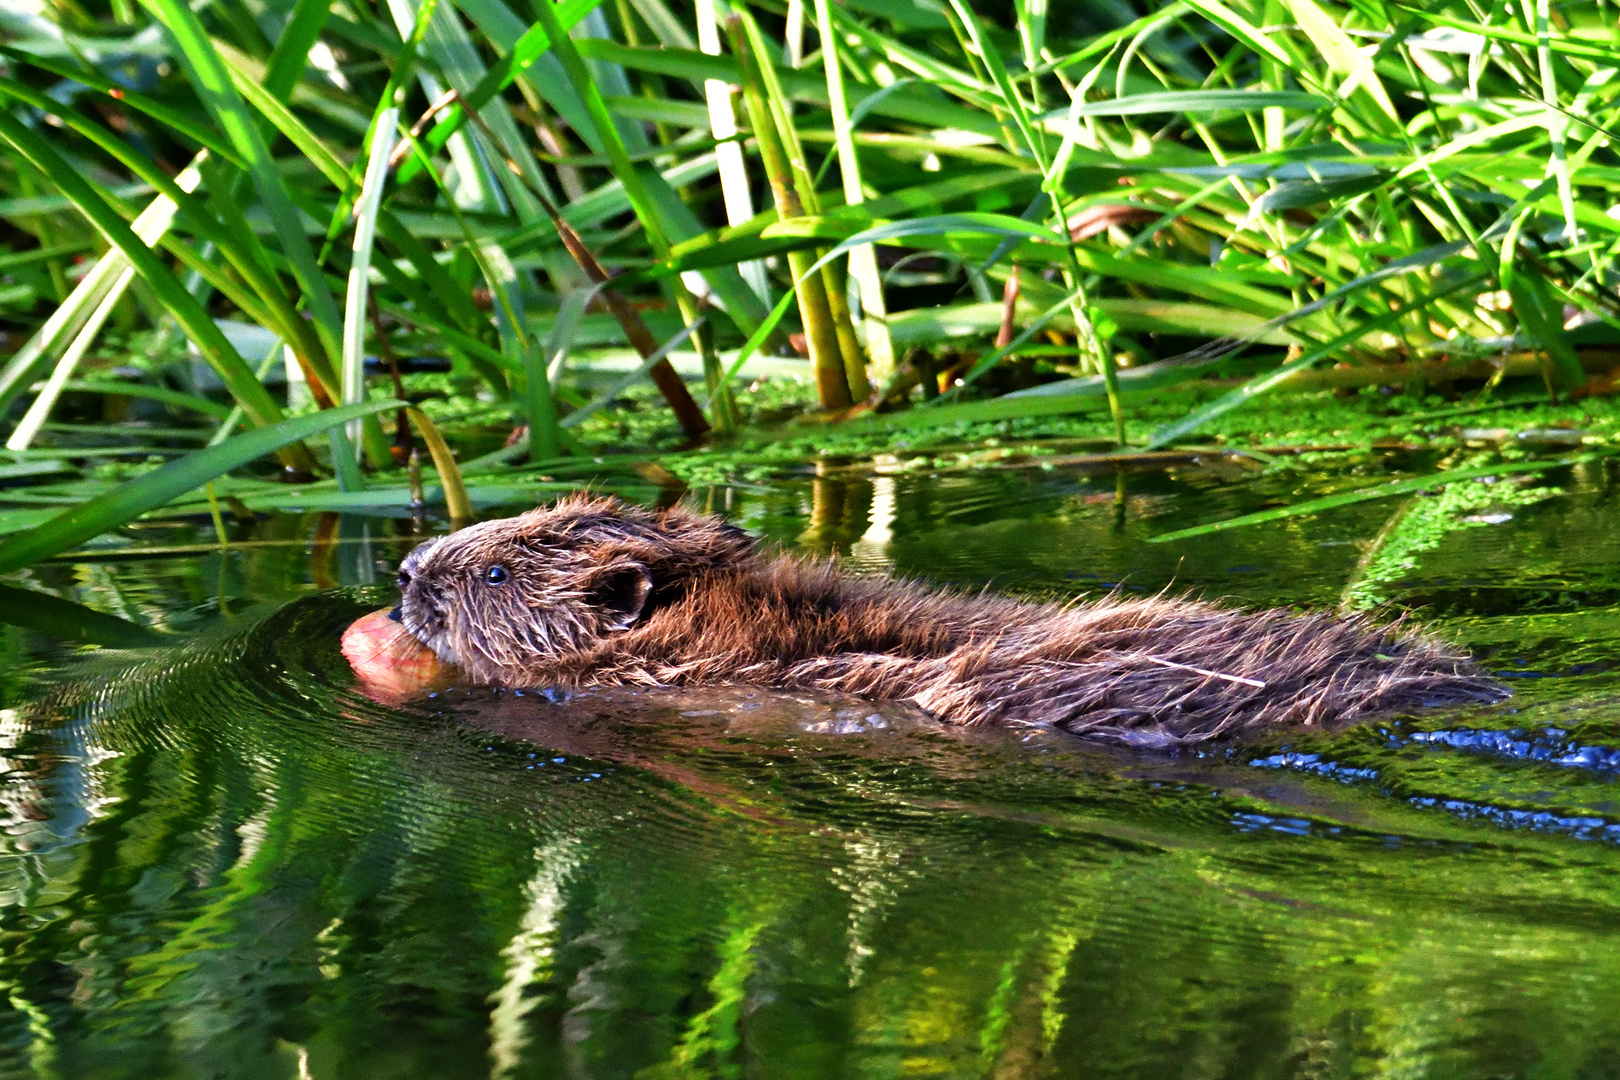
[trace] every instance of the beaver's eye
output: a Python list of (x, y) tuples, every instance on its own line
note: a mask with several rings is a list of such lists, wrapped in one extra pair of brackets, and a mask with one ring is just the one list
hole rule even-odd
[(501, 565), (492, 565), (486, 571), (484, 577), (486, 584), (497, 586), (504, 584), (509, 580), (509, 572)]

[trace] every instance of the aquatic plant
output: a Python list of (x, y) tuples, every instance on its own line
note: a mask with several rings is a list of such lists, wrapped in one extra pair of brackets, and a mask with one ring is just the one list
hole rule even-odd
[[(287, 413), (400, 399), (415, 366), (447, 365), (460, 394), (515, 431), (510, 447), (466, 462), (474, 444), (415, 422), (461, 512), (520, 475), (532, 488), (602, 454), (584, 426), (637, 380), (650, 378), (687, 440), (755, 438), (735, 398), (740, 379), (793, 371), (814, 383), (826, 435), (1109, 410), (1112, 438), (1124, 444), (1133, 395), (1220, 376), (1226, 392), (1190, 402), (1147, 440), (1151, 449), (1188, 437), (1266, 393), (1301, 385), (1425, 385), (1533, 371), (1553, 394), (1577, 391), (1611, 358), (1618, 221), (1607, 212), (1619, 49), (1603, 8), (1532, 4), (1183, 0), (1128, 9), (1018, 1), (1000, 23), (961, 0), (669, 4), (662, 0), (332, 4), (69, 3), (7, 10), (0, 112), (0, 272), (15, 349), (0, 370), (7, 443), (4, 474), (33, 500), (0, 513), (0, 532), (36, 531), (22, 551), (60, 550), (77, 532), (39, 509), (103, 495), (59, 417), (64, 395), (102, 394), (217, 425), (186, 474), (207, 478), (242, 469), (245, 429), (277, 428)], [(399, 505), (411, 496), (412, 420), (396, 411), (391, 444), (378, 407), (308, 427), (270, 450), (297, 479), (329, 474), (342, 506)], [(169, 456), (184, 439), (128, 431), (87, 440), (125, 452)], [(210, 498), (267, 492), (250, 469)], [(150, 357), (96, 341), (147, 331)], [(156, 507), (119, 497), (106, 528)]]

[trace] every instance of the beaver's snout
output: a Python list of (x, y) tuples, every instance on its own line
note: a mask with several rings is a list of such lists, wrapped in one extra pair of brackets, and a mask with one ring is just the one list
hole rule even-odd
[(443, 662), (455, 664), (460, 661), (448, 638), (442, 604), (432, 591), (419, 582), (414, 582), (404, 591), (401, 601), (390, 613), (389, 617), (401, 623), (406, 631), (434, 652)]
[(409, 554), (399, 567), (396, 578), (401, 594), (401, 601), (389, 614), (389, 618), (401, 624), (406, 631), (431, 650), (445, 663), (458, 663), (456, 652), (448, 640), (443, 583), (435, 581), (435, 573), (427, 561), (440, 541), (434, 540), (420, 545)]

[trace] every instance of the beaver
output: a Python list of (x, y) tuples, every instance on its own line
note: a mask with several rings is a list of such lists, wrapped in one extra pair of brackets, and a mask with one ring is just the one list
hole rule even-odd
[(1050, 725), (1081, 736), (1143, 747), (1196, 743), (1282, 724), (1330, 725), (1418, 707), (1495, 702), (1509, 693), (1463, 654), (1428, 636), (1361, 618), (1272, 610), (1245, 612), (1191, 599), (1110, 597), (1060, 604), (940, 590), (913, 581), (851, 575), (833, 564), (762, 552), (749, 535), (728, 523), (678, 507), (655, 513), (608, 498), (580, 494), (519, 516), (478, 524), (413, 549), (397, 572), (402, 599), (391, 614), (410, 635), (477, 684), (511, 687), (747, 685), (821, 690), (913, 703), (947, 724)]

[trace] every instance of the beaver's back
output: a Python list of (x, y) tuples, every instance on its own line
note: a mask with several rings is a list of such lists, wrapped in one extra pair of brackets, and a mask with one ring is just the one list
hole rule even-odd
[(830, 566), (783, 558), (702, 577), (679, 600), (651, 613), (642, 625), (533, 675), (566, 682), (677, 685), (744, 683), (842, 691), (883, 699), (910, 700), (952, 723), (1053, 724), (1075, 733), (1140, 745), (1170, 745), (1283, 723), (1328, 725), (1411, 708), (1497, 701), (1507, 694), (1464, 655), (1426, 636), (1360, 619), (1273, 611), (1246, 613), (1177, 598), (1109, 599), (1064, 606), (940, 592), (913, 583), (847, 576)]

